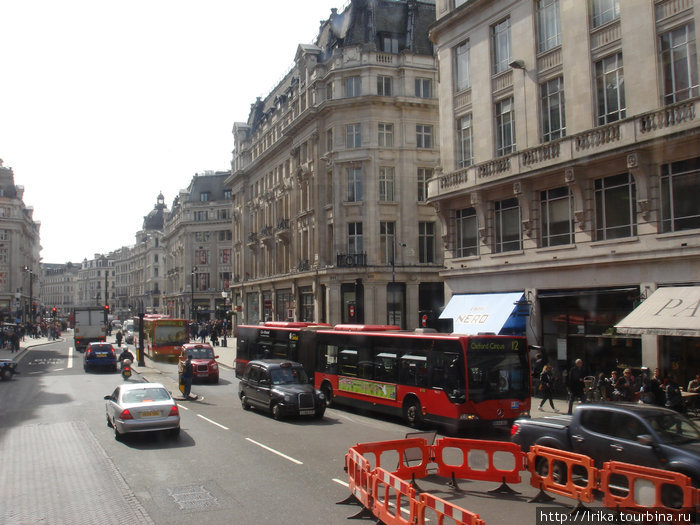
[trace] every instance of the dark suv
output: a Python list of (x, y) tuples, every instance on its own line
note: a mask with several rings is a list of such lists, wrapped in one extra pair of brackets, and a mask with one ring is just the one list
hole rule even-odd
[(113, 371), (117, 371), (117, 357), (114, 348), (111, 343), (99, 342), (93, 342), (88, 345), (84, 357), (84, 370), (87, 371), (91, 368), (108, 368)]
[(326, 400), (323, 394), (314, 388), (310, 383), (302, 364), (291, 361), (276, 359), (250, 361), (247, 366), (239, 383), (239, 395), (243, 409), (247, 410), (252, 406), (270, 411), (275, 419), (280, 419), (284, 416), (307, 415), (322, 418), (326, 408)]

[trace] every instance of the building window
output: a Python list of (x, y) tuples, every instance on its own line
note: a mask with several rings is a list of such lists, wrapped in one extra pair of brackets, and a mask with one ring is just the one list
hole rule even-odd
[(513, 198), (495, 202), (495, 214), (494, 218), (495, 236), (495, 253), (522, 250), (521, 231), (521, 224), (519, 203), (517, 198)]
[(561, 138), (566, 135), (565, 109), (563, 83), (563, 78), (559, 77), (540, 84), (540, 93), (542, 133), (542, 141), (547, 142)]
[(697, 197), (700, 193), (700, 157), (688, 160), (662, 165), (660, 193), (660, 206), (661, 232), (669, 232), (700, 228), (700, 202)]
[(632, 177), (627, 173), (595, 180), (595, 239), (599, 241), (634, 236), (637, 232), (636, 209), (636, 189)]
[(392, 78), (388, 76), (381, 76), (381, 75), (377, 77), (377, 94), (380, 96), (392, 96)]
[(345, 79), (345, 97), (355, 97), (360, 96), (361, 92), (361, 80), (360, 76), (353, 76)]
[(348, 224), (348, 254), (353, 254), (358, 255), (363, 253), (363, 222), (352, 222)]
[(232, 198), (232, 190), (230, 189), (225, 189), (223, 192), (223, 196), (224, 200), (231, 200)]
[(226, 209), (219, 209), (221, 210), (217, 210), (217, 219), (220, 220), (226, 220), (230, 219), (230, 210)]
[(200, 195), (200, 201), (203, 202), (208, 202), (210, 199), (210, 192), (201, 192)]
[(209, 259), (210, 255), (209, 250), (203, 249), (198, 249), (200, 250), (196, 250), (196, 258), (197, 264), (201, 265), (205, 265), (209, 264)]
[(380, 221), (380, 256), (380, 263), (387, 264), (392, 264), (394, 261), (395, 237), (395, 223), (390, 221)]
[(467, 208), (465, 209), (456, 210), (455, 237), (455, 256), (458, 257), (478, 256), (478, 224), (476, 212), (474, 208)]
[(602, 125), (625, 118), (626, 110), (624, 87), (623, 61), (621, 52), (599, 61), (595, 63), (597, 98), (598, 125)]
[(573, 244), (574, 240), (573, 215), (573, 202), (572, 195), (568, 187), (561, 187), (543, 191), (540, 193), (541, 214), (541, 246), (546, 247)]
[(511, 61), (512, 52), (511, 47), (510, 24), (510, 20), (506, 19), (492, 27), (493, 69), (494, 67), (494, 74), (500, 73), (509, 69), (509, 64)]
[(210, 238), (210, 232), (206, 231), (207, 232), (195, 232), (195, 241), (198, 242), (208, 242)]
[(470, 53), (469, 42), (467, 41), (457, 45), (454, 49), (454, 73), (455, 91), (459, 92), (470, 87)]
[(194, 220), (198, 222), (204, 222), (208, 220), (208, 211), (204, 210), (206, 211), (195, 211), (194, 214)]
[(395, 201), (395, 171), (393, 167), (379, 167), (379, 201), (390, 202)]
[(432, 148), (432, 126), (428, 125), (416, 124), (416, 139), (418, 148)]
[(513, 99), (509, 98), (499, 102), (495, 105), (496, 117), (496, 156), (501, 156), (509, 154), (515, 151), (516, 147), (515, 129), (513, 103)]
[(417, 168), (417, 198), (418, 202), (424, 202), (427, 200), (428, 192), (428, 182), (431, 177), (432, 179), (433, 171), (431, 168)]
[(222, 264), (230, 264), (231, 260), (231, 249), (227, 248), (225, 249), (220, 249), (219, 252), (219, 263)]
[(347, 199), (348, 202), (362, 202), (362, 171), (360, 167), (353, 167), (347, 169), (348, 194)]
[(333, 132), (332, 128), (326, 131), (326, 152), (329, 152), (333, 150)]
[(619, 0), (590, 0), (591, 27), (596, 28), (620, 17), (619, 4)]
[(5, 229), (0, 229), (0, 241), (5, 241), (9, 240), (9, 230)]
[(471, 114), (460, 118), (457, 122), (457, 167), (462, 168), (470, 166), (473, 164), (473, 141), (472, 118)]
[(359, 122), (354, 124), (348, 124), (346, 127), (346, 148), (357, 148), (361, 147), (361, 128)]
[(415, 96), (419, 98), (432, 98), (432, 80), (427, 78), (415, 78)]
[(691, 23), (663, 34), (659, 36), (659, 47), (662, 79), (664, 92), (664, 104), (672, 104), (698, 95), (698, 83), (697, 60), (694, 23)]
[(399, 40), (397, 36), (388, 34), (378, 34), (379, 44), (379, 48), (381, 52), (388, 53), (392, 53), (397, 54), (399, 51)]
[(393, 147), (394, 145), (393, 136), (394, 138), (394, 131), (393, 124), (387, 123), (378, 123), (378, 143), (379, 147)]
[(195, 286), (197, 290), (202, 291), (207, 291), (210, 287), (209, 282), (210, 284), (210, 277), (209, 273), (196, 273), (195, 276)]
[(537, 7), (538, 52), (544, 52), (554, 48), (561, 44), (561, 28), (560, 19), (559, 0), (538, 0)]
[(223, 241), (232, 240), (232, 231), (230, 230), (220, 230), (218, 234), (218, 239), (219, 241)]
[(419, 222), (418, 226), (419, 258), (419, 263), (429, 264), (435, 262), (435, 222)]

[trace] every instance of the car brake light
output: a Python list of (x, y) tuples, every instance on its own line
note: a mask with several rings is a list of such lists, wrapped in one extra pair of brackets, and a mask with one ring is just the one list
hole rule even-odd
[(130, 413), (128, 409), (126, 409), (122, 411), (119, 417), (120, 420), (128, 420), (133, 419), (133, 417)]
[(169, 416), (175, 416), (179, 415), (179, 410), (177, 406), (175, 405), (171, 407), (171, 408)]
[(516, 434), (519, 430), (519, 425), (515, 424), (513, 424), (510, 431), (510, 435), (512, 436)]

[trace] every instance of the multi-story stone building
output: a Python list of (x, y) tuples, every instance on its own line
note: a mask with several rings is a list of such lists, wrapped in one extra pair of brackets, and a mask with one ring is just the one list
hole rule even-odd
[(4, 165), (0, 159), (0, 313), (3, 320), (27, 322), (40, 313), (41, 306), (37, 299), (39, 295), (41, 271), (40, 266), (40, 223), (33, 220), (33, 208), (27, 207), (23, 201), (24, 187), (15, 184), (13, 169)]
[(95, 254), (93, 259), (84, 259), (78, 272), (77, 287), (77, 295), (76, 306), (103, 306), (110, 305), (114, 298), (115, 280), (114, 258), (112, 253), (106, 255), (102, 254)]
[(437, 19), (429, 31), (439, 56), (441, 169), (429, 183), (429, 201), (438, 207), (446, 252), (444, 278), (449, 294), (522, 291), (530, 307), (528, 334), (532, 343), (543, 345), (551, 361), (564, 369), (574, 358), (583, 358), (590, 372), (609, 371), (616, 366), (661, 367), (667, 373), (678, 372), (683, 380), (700, 370), (700, 332), (697, 303), (685, 310), (688, 338), (645, 330), (623, 335), (614, 326), (659, 287), (684, 286), (680, 293), (690, 298), (700, 284), (700, 137), (697, 116), (698, 108), (697, 3), (689, 0), (437, 0)]
[(68, 262), (64, 264), (41, 263), (41, 270), (42, 274), (39, 295), (40, 300), (43, 305), (45, 310), (50, 313), (53, 308), (56, 308), (56, 315), (63, 317), (67, 317), (73, 309), (77, 302), (77, 292), (78, 288), (77, 283), (80, 266)]
[(231, 277), (231, 190), (224, 186), (224, 181), (229, 177), (230, 171), (197, 173), (186, 190), (181, 190), (165, 220), (162, 241), (165, 248), (165, 288), (163, 312), (173, 316), (190, 318), (198, 321), (225, 317), (227, 312), (227, 300)]
[(379, 0), (375, 2), (351, 1), (342, 13), (335, 10), (322, 25), (314, 45), (299, 45), (293, 67), (269, 94), (253, 103), (247, 123), (234, 124), (235, 147), (231, 176), (225, 183), (233, 191), (233, 282), (231, 286), (238, 322), (254, 323), (261, 320), (292, 320), (337, 323), (392, 323), (408, 329), (419, 325), (422, 312), (435, 312), (442, 306), (444, 293), (438, 272), (442, 265), (442, 254), (437, 242), (442, 234), (433, 207), (426, 203), (427, 183), (439, 161), (435, 57), (426, 30), (435, 17), (435, 2)]

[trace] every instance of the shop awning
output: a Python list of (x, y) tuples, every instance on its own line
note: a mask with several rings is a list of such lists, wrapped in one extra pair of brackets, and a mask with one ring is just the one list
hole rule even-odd
[(445, 308), (439, 317), (443, 319), (453, 319), (453, 332), (464, 334), (490, 333), (499, 334), (520, 334), (525, 332), (525, 318), (527, 314), (527, 307), (524, 312), (519, 304), (523, 296), (523, 292), (516, 292), (512, 293), (470, 294), (453, 295)]
[(657, 289), (639, 306), (615, 326), (618, 332), (624, 334), (647, 334), (700, 337), (700, 286), (688, 286), (684, 287), (666, 287)]

